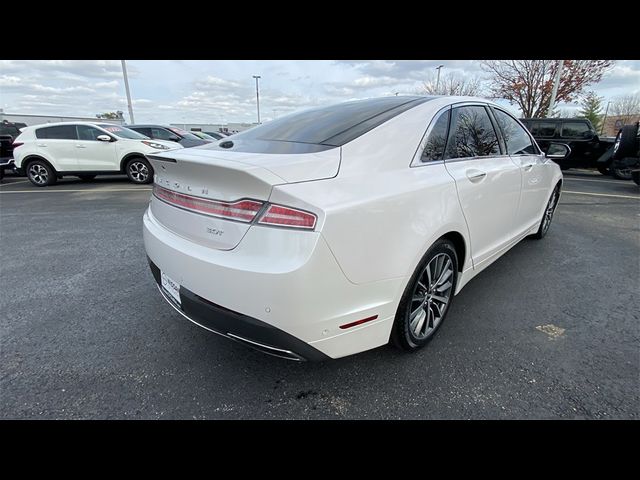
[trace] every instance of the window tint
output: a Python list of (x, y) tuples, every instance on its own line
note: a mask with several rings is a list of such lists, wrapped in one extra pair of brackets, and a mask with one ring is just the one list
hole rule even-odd
[(562, 129), (562, 137), (581, 138), (588, 137), (591, 135), (589, 126), (583, 122), (564, 122)]
[(159, 128), (151, 128), (151, 137), (156, 139), (167, 140), (171, 140), (171, 139), (176, 137), (176, 134), (173, 133), (167, 130)]
[(483, 156), (500, 155), (498, 140), (494, 128), (484, 107), (480, 106), (469, 106), (467, 107), (460, 107), (453, 109), (452, 114), (449, 137), (446, 150), (445, 158), (461, 158)]
[(77, 127), (78, 139), (81, 140), (97, 141), (98, 136), (105, 133), (93, 127), (85, 125), (78, 125)]
[(553, 137), (555, 133), (556, 127), (556, 122), (533, 122), (531, 132), (535, 137)]
[(66, 139), (75, 140), (77, 139), (76, 126), (74, 125), (61, 125), (59, 126), (45, 127), (36, 130), (36, 137), (40, 139)]
[(446, 144), (449, 123), (450, 113), (449, 109), (437, 118), (426, 139), (423, 145), (423, 150), (421, 160), (422, 162), (426, 162), (438, 160), (442, 160)]
[[(252, 128), (234, 136), (234, 143), (249, 142), (256, 140), (263, 141), (293, 142), (316, 145), (340, 146), (345, 144), (403, 112), (413, 107), (433, 99), (433, 97), (403, 97), (393, 96), (387, 97), (347, 102), (335, 105), (307, 110), (299, 113), (294, 113)], [(208, 148), (217, 148), (215, 144)]]
[(538, 153), (527, 132), (516, 120), (506, 113), (497, 109), (493, 109), (498, 124), (502, 132), (507, 148), (507, 153), (511, 155), (534, 154)]

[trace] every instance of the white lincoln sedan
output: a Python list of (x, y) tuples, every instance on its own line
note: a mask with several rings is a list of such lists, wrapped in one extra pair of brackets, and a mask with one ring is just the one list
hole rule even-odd
[(423, 347), (442, 325), (455, 295), (471, 279), (525, 237), (543, 238), (548, 231), (560, 194), (562, 176), (558, 165), (549, 159), (567, 156), (567, 145), (554, 145), (557, 155), (545, 156), (522, 124), (501, 107), (482, 99), (466, 97), (408, 97), (394, 96), (339, 104), (295, 113), (206, 146), (147, 155), (155, 172), (152, 200), (144, 216), (144, 242), (153, 275), (164, 298), (187, 319), (208, 330), (273, 355), (294, 360), (321, 360), (354, 354), (392, 342), (400, 348), (411, 351)]

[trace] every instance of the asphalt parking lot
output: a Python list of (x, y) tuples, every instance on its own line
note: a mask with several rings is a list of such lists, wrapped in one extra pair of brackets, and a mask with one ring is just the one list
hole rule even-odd
[(456, 298), (446, 321), (429, 347), (411, 356), (388, 346), (343, 359), (320, 363), (296, 363), (270, 357), (205, 331), (184, 320), (159, 295), (147, 265), (142, 240), (142, 216), (150, 197), (150, 188), (132, 185), (123, 177), (99, 177), (89, 184), (70, 178), (44, 189), (35, 188), (23, 178), (7, 177), (0, 186), (0, 418), (237, 419), (484, 419), (599, 418), (638, 419), (640, 410), (640, 189), (632, 182), (619, 181), (596, 173), (565, 171), (564, 192), (549, 234), (543, 241), (524, 240), (465, 287)]

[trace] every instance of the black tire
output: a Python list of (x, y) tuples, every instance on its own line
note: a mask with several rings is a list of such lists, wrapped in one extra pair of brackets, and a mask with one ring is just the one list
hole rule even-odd
[(612, 157), (617, 160), (627, 157), (633, 157), (638, 155), (638, 137), (637, 139), (639, 125), (637, 121), (636, 123), (629, 125), (625, 125), (618, 133), (615, 140), (613, 153)]
[(78, 178), (83, 181), (86, 182), (93, 180), (96, 176), (95, 174), (92, 174), (88, 175), (78, 175)]
[(554, 189), (551, 195), (544, 212), (540, 224), (538, 231), (534, 234), (529, 236), (529, 238), (537, 239), (541, 239), (545, 237), (550, 227), (554, 213), (558, 203), (560, 190), (560, 185), (557, 185)]
[(640, 186), (640, 171), (634, 171), (632, 174), (632, 178), (635, 183)]
[(597, 170), (603, 175), (607, 176), (611, 173), (609, 168), (607, 167), (597, 167)]
[[(444, 321), (451, 305), (457, 282), (458, 274), (458, 260), (456, 251), (452, 242), (446, 239), (440, 239), (434, 243), (423, 257), (411, 278), (401, 298), (392, 329), (391, 340), (394, 345), (403, 350), (412, 352), (424, 347), (435, 335)], [(436, 284), (439, 279), (429, 285), (426, 269), (429, 268), (429, 274), (434, 274), (438, 272), (435, 268), (442, 257), (442, 264), (441, 277), (447, 275), (440, 284), (441, 291)], [(447, 300), (444, 306), (440, 300), (436, 301), (433, 297)], [(416, 326), (418, 330), (424, 329), (424, 333), (415, 334)], [(451, 271), (446, 267), (448, 259), (451, 263)], [(411, 319), (412, 311), (417, 313), (414, 317), (414, 324)], [(424, 300), (416, 299), (424, 294)], [(436, 312), (441, 314), (436, 320)]]
[(148, 161), (141, 157), (134, 157), (127, 162), (125, 169), (125, 171), (130, 181), (136, 184), (147, 184), (153, 182), (154, 170)]
[(28, 162), (25, 171), (28, 178), (32, 184), (38, 187), (43, 187), (52, 185), (57, 182), (57, 174), (53, 168), (44, 160), (36, 159)]
[(621, 169), (617, 168), (613, 168), (611, 169), (612, 175), (613, 177), (620, 180), (631, 180), (632, 178), (632, 172), (631, 168), (627, 168)]

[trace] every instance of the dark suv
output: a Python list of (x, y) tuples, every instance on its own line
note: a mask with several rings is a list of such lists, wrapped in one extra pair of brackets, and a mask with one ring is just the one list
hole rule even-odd
[(520, 120), (527, 127), (534, 137), (541, 149), (546, 152), (551, 142), (558, 142), (568, 144), (571, 149), (571, 154), (566, 158), (558, 161), (561, 169), (578, 168), (596, 168), (604, 175), (611, 174), (617, 178), (624, 179), (630, 179), (627, 172), (610, 169), (614, 142), (614, 137), (599, 137), (590, 121), (586, 119), (574, 118), (529, 118)]
[(156, 125), (140, 125), (126, 125), (126, 127), (150, 138), (154, 139), (172, 141), (180, 143), (185, 148), (197, 146), (214, 142), (210, 140), (201, 139), (192, 133), (182, 129), (170, 126)]
[(20, 135), (20, 128), (26, 127), (26, 124), (22, 123), (15, 123), (4, 120), (0, 124), (0, 180), (4, 175), (5, 168), (9, 170), (13, 169), (13, 155), (14, 141), (17, 136)]

